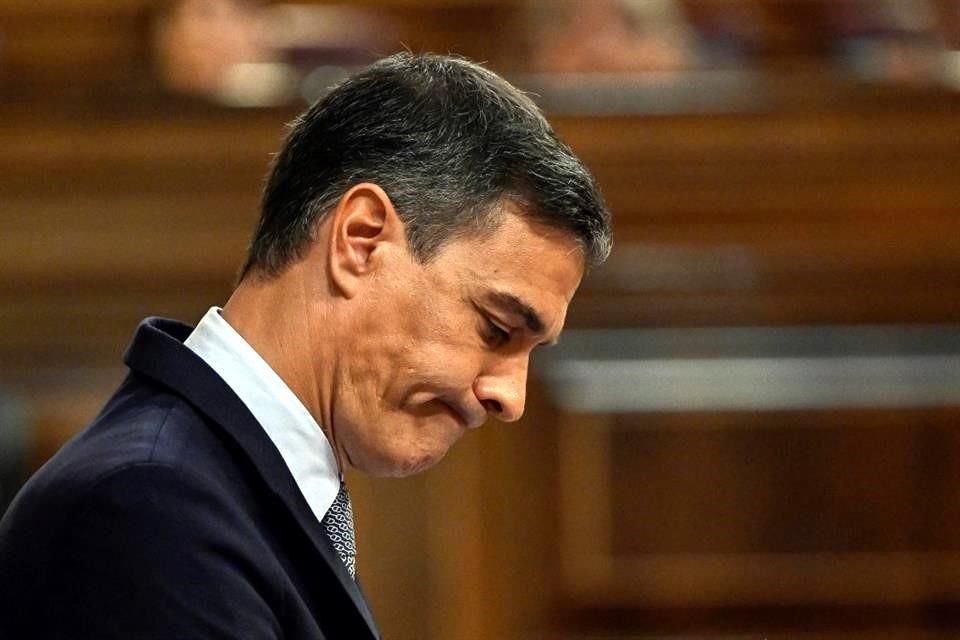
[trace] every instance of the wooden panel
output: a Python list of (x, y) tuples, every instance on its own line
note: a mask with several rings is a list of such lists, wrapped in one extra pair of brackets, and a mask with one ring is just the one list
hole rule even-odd
[(436, 518), (430, 516), (427, 496), (432, 478), (424, 475), (382, 482), (353, 472), (348, 479), (355, 513), (358, 554), (358, 574), (382, 632), (397, 640), (415, 640), (432, 637), (429, 632), (430, 613), (437, 604), (430, 600), (429, 586), (434, 578), (430, 557), (443, 558), (442, 550), (433, 548), (431, 534), (437, 527)]
[(108, 282), (98, 289), (76, 289), (68, 284), (61, 288), (14, 292), (0, 291), (4, 299), (0, 312), (0, 325), (4, 329), (0, 334), (0, 378), (14, 385), (18, 379), (29, 379), (37, 372), (89, 365), (103, 366), (116, 364), (140, 320), (149, 315), (168, 316), (195, 323), (210, 306), (224, 303), (231, 289), (229, 277), (225, 277), (218, 282), (186, 282), (178, 286), (175, 280), (159, 289), (147, 283), (117, 280), (114, 284)]
[(683, 428), (676, 419), (643, 418), (621, 419), (612, 427), (609, 472), (615, 480), (611, 492), (611, 508), (619, 514), (610, 552), (617, 556), (653, 554), (736, 554), (758, 550), (775, 554), (810, 553), (908, 552), (915, 549), (951, 552), (960, 551), (960, 506), (952, 486), (960, 472), (954, 463), (960, 454), (960, 435), (951, 428), (955, 414), (906, 417), (888, 413), (818, 416), (800, 412), (762, 416), (711, 416), (702, 420), (686, 415)]
[(960, 265), (951, 238), (957, 235), (956, 203), (960, 201), (960, 189), (951, 169), (960, 159), (960, 131), (951, 111), (935, 107), (919, 119), (905, 119), (901, 111), (863, 106), (858, 110), (807, 113), (786, 111), (762, 115), (703, 118), (560, 120), (557, 126), (595, 171), (615, 214), (616, 244), (610, 262), (587, 279), (570, 318), (574, 324), (626, 326), (786, 323), (957, 321), (960, 315), (952, 283), (960, 281)]
[(565, 486), (565, 584), (574, 601), (605, 606), (707, 607), (777, 605), (960, 603), (960, 572), (958, 479), (960, 441), (953, 428), (959, 413), (956, 409), (922, 411), (867, 411), (641, 416), (596, 421), (571, 416), (563, 425), (561, 477), (571, 479)]

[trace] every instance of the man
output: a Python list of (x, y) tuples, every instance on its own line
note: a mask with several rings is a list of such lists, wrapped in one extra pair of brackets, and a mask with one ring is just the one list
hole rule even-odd
[(148, 319), (140, 326), (125, 357), (131, 373), (97, 418), (29, 481), (0, 524), (0, 638), (376, 638), (378, 634), (356, 580), (351, 511), (341, 472), (349, 465), (376, 476), (403, 476), (434, 465), (466, 430), (479, 427), (489, 415), (508, 422), (521, 417), (530, 351), (556, 339), (584, 269), (609, 253), (609, 218), (589, 173), (557, 138), (531, 101), (492, 72), (458, 58), (401, 54), (381, 61), (337, 88), (296, 120), (266, 186), (260, 219), (239, 284), (223, 309), (212, 308), (195, 329), (171, 320)]

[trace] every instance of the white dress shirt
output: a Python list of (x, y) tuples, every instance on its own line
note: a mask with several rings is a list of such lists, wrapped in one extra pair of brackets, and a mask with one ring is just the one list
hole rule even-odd
[(340, 485), (340, 476), (334, 452), (324, 433), (317, 422), (283, 380), (222, 316), (220, 307), (212, 307), (185, 341), (185, 345), (204, 360), (226, 383), (249, 409), (280, 453), (305, 499), (318, 521), (322, 520), (337, 495)]

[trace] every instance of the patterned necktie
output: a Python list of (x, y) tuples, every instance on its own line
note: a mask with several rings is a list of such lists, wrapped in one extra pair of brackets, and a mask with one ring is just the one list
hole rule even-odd
[(321, 522), (334, 550), (341, 559), (353, 578), (356, 574), (356, 553), (353, 516), (351, 501), (345, 484), (341, 478), (340, 489), (334, 501)]

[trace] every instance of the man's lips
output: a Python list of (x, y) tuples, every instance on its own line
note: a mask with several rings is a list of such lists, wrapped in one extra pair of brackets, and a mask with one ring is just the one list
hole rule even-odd
[(431, 391), (423, 390), (408, 397), (408, 410), (425, 418), (443, 413), (448, 414), (462, 430), (475, 429), (483, 425), (488, 417), (486, 408), (482, 404), (475, 400), (471, 403), (470, 398), (462, 398), (456, 397), (452, 394), (438, 394)]

